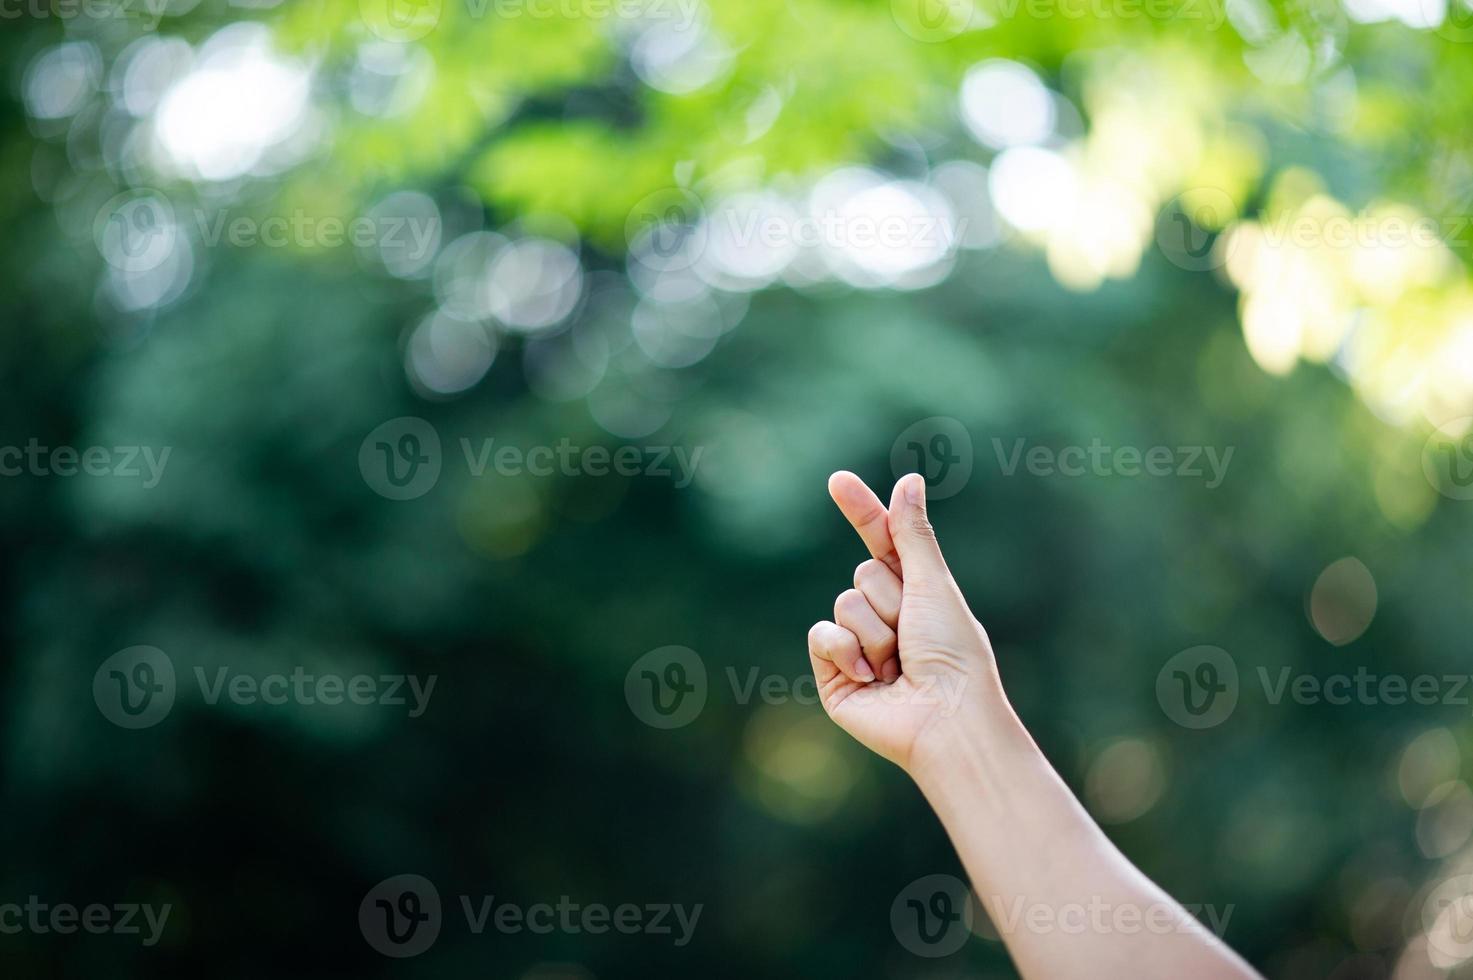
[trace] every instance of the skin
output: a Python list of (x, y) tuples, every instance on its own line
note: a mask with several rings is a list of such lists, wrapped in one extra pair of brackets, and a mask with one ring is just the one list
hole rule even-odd
[(1104, 835), (1043, 756), (1007, 702), (987, 633), (971, 611), (949, 571), (926, 512), (924, 478), (911, 473), (896, 484), (888, 507), (854, 474), (840, 471), (829, 479), (829, 493), (873, 556), (855, 569), (854, 586), (837, 596), (833, 619), (819, 622), (809, 632), (810, 658), (822, 704), (831, 718), (865, 746), (908, 772), (931, 803), (957, 849), (977, 894), (1025, 978), (1257, 978), (1258, 974), (1126, 859)]

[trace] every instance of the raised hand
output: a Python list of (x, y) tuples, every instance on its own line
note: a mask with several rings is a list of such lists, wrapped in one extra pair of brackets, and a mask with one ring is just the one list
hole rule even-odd
[[(1207, 980), (1250, 980), (1258, 975), (1124, 858), (1096, 826), (1040, 752), (1003, 696), (988, 636), (968, 608), (947, 567), (926, 514), (923, 478), (912, 473), (896, 484), (888, 510), (855, 475), (841, 471), (830, 478), (829, 491), (873, 556), (855, 569), (855, 588), (838, 595), (834, 620), (817, 623), (809, 632), (810, 657), (824, 708), (837, 723), (870, 749), (907, 769), (931, 804), (957, 847), (979, 899), (992, 916), (1022, 975), (1030, 979), (1082, 976), (1158, 980), (1192, 977)], [(1021, 902), (1048, 909), (1100, 907), (1131, 914), (1136, 921), (1165, 920), (1173, 926), (1165, 935), (1139, 930), (1094, 929), (1063, 933), (1006, 926), (1005, 911)]]
[(1004, 703), (991, 647), (984, 629), (969, 610), (948, 569), (926, 513), (924, 478), (912, 473), (896, 483), (888, 509), (856, 475), (842, 470), (829, 479), (829, 493), (873, 556), (854, 569), (854, 587), (838, 594), (833, 619), (817, 622), (809, 632), (809, 653), (822, 704), (831, 718), (868, 748), (909, 770), (945, 740), (946, 730), (964, 714)]

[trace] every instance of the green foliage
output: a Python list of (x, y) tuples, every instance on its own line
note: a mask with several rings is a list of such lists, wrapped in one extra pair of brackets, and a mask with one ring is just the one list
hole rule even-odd
[[(804, 636), (865, 556), (824, 495), (824, 477), (842, 466), (888, 488), (895, 438), (916, 420), (945, 415), (972, 434), (974, 476), (933, 513), (953, 570), (994, 638), (1007, 688), (1052, 760), (1092, 806), (1090, 774), (1117, 739), (1139, 740), (1159, 767), (1157, 794), (1139, 814), (1107, 828), (1129, 856), (1185, 902), (1235, 906), (1227, 939), (1271, 976), (1388, 975), (1420, 922), (1421, 885), (1458, 868), (1467, 842), (1439, 854), (1399, 779), (1411, 740), (1444, 727), (1468, 755), (1466, 706), (1270, 704), (1256, 687), (1258, 672), (1464, 674), (1471, 504), (1438, 496), (1421, 471), (1426, 419), (1384, 412), (1378, 373), (1414, 346), (1428, 372), (1442, 364), (1464, 268), (1411, 296), (1422, 304), (1368, 367), (1305, 350), (1273, 374), (1239, 327), (1245, 311), (1225, 275), (1179, 269), (1150, 240), (1155, 210), (1192, 187), (1222, 189), (1249, 220), (1301, 206), (1311, 186), (1355, 209), (1388, 199), (1449, 220), (1465, 207), (1473, 67), (1465, 47), (1427, 30), (1351, 23), (1337, 6), (1262, 7), (1284, 35), (1340, 45), (1297, 82), (1265, 82), (1244, 59), (1257, 50), (1210, 6), (1172, 5), (1172, 17), (1026, 15), (930, 44), (908, 33), (904, 1), (747, 0), (709, 5), (731, 65), (710, 84), (679, 95), (640, 82), (624, 35), (597, 16), (500, 19), (447, 0), (442, 21), (415, 44), (433, 68), (412, 106), (378, 116), (354, 108), (353, 64), (373, 36), (357, 3), (293, 2), (259, 14), (281, 47), (311, 61), (323, 141), (279, 176), (212, 183), (148, 168), (102, 138), (103, 101), (57, 124), (4, 107), (0, 207), (15, 259), (0, 285), (0, 445), (169, 446), (173, 456), (161, 483), (51, 476), (0, 477), (6, 639), (0, 900), (173, 902), (177, 918), (158, 949), (114, 937), (0, 936), (8, 976), (583, 976), (732, 976), (1010, 976), (1002, 946), (982, 937), (936, 969), (896, 945), (887, 916), (901, 887), (958, 864), (912, 785), (844, 739), (812, 705), (740, 703), (727, 676), (805, 676)], [(980, 59), (1029, 62), (1075, 110), (1060, 139), (1111, 177), (1129, 176), (1148, 217), (1114, 271), (1078, 288), (1058, 243), (1023, 234), (956, 255), (952, 272), (925, 290), (856, 290), (833, 280), (701, 296), (721, 338), (686, 367), (656, 363), (629, 327), (650, 305), (625, 258), (631, 218), (651, 194), (687, 188), (709, 201), (758, 187), (795, 195), (836, 166), (869, 164), (922, 180), (941, 159), (993, 161), (957, 122), (957, 84)], [(182, 294), (132, 311), (116, 308), (94, 237), (97, 210), (126, 183), (162, 187), (196, 234), (195, 213), (361, 215), (394, 190), (433, 197), (450, 241), (467, 232), (536, 233), (577, 249), (583, 286), (573, 314), (542, 334), (493, 323), (496, 360), (467, 392), (428, 394), (405, 374), (411, 331), (446, 298), (433, 271), (394, 279), (366, 248), (199, 246)], [(453, 919), (461, 893), (537, 901), (706, 903), (694, 943), (680, 949), (644, 936), (444, 934), (432, 952), (400, 964), (369, 949), (354, 917), (373, 883), (410, 870), (436, 881)], [(190, 691), (195, 670), (437, 675), (435, 699), (422, 718), (371, 709), (212, 704), (191, 693), (154, 729), (114, 727), (92, 700), (93, 673), (109, 654), (140, 643), (166, 650)], [(1221, 487), (1183, 478), (1007, 475), (1000, 459), (1019, 438), (1034, 446), (1234, 447)], [(462, 446), (700, 446), (696, 478), (472, 473)], [(1206, 732), (1176, 726), (1156, 701), (1156, 673), (1173, 653), (1205, 643), (1234, 655), (1245, 689), (1233, 718)], [(645, 726), (624, 702), (625, 672), (644, 652), (673, 643), (698, 650), (712, 683), (706, 710), (683, 730)], [(444, 470), (433, 491), (404, 502), (374, 493), (358, 462), (368, 432), (398, 416), (422, 416), (441, 436)], [(1364, 562), (1380, 590), (1376, 615), (1360, 639), (1334, 648), (1306, 614), (1307, 597), (1326, 566), (1347, 555)], [(27, 64), (64, 35), (91, 40), (110, 67), (139, 30), (32, 18), (0, 40), (22, 96)], [(199, 43), (243, 11), (204, 3), (160, 28)], [(549, 394), (545, 364), (597, 366), (596, 383)]]

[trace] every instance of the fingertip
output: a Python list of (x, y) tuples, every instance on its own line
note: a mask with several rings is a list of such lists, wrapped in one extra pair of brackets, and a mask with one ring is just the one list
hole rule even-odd
[(901, 477), (893, 487), (890, 505), (890, 511), (894, 513), (899, 511), (901, 507), (924, 508), (925, 504), (926, 485), (924, 476), (918, 473), (908, 473)]
[(856, 483), (863, 486), (863, 481), (853, 472), (845, 470), (840, 470), (832, 473), (828, 479), (827, 486), (830, 496), (837, 502), (842, 502), (841, 498), (851, 494)]
[(925, 502), (926, 488), (925, 478), (917, 473), (909, 474), (901, 481), (904, 489), (904, 499), (913, 506), (924, 506)]

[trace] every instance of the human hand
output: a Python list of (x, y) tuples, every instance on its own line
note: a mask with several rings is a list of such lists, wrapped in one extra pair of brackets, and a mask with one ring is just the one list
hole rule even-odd
[(855, 569), (853, 588), (838, 595), (833, 620), (816, 623), (809, 631), (809, 651), (821, 702), (831, 718), (868, 748), (912, 773), (970, 718), (1010, 712), (1002, 692), (989, 639), (952, 578), (926, 514), (924, 478), (909, 474), (896, 483), (888, 510), (858, 476), (842, 470), (829, 479), (829, 492), (873, 556)]

